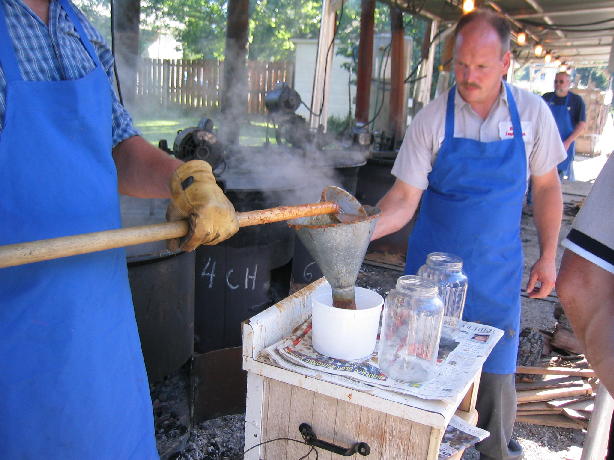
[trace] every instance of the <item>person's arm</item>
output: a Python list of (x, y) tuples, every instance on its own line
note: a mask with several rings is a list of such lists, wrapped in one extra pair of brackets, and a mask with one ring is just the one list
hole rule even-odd
[(565, 150), (569, 149), (570, 146), (572, 142), (584, 132), (586, 128), (586, 122), (584, 121), (580, 121), (576, 126), (572, 132), (563, 142), (563, 144), (565, 148)]
[(172, 157), (165, 152), (155, 147), (140, 136), (132, 136), (116, 145), (112, 152), (118, 174), (118, 184), (120, 193), (141, 198), (170, 198), (170, 180), (173, 173), (183, 162)]
[(556, 264), (555, 260), (563, 208), (561, 187), (556, 167), (549, 172), (540, 176), (531, 176), (534, 220), (537, 230), (540, 249), (540, 258), (536, 261), (531, 270), (527, 286), (527, 292), (530, 298), (543, 298), (550, 294), (555, 285), (556, 273)]
[(378, 220), (371, 239), (374, 240), (395, 232), (401, 229), (404, 225), (408, 223), (415, 213), (421, 198), (423, 190), (408, 184), (397, 178), (395, 183), (382, 199), (377, 203), (377, 207), (381, 210), (381, 214)]
[(614, 275), (571, 251), (565, 249), (556, 285), (557, 294), (576, 335), (584, 347), (585, 352), (588, 360), (602, 382), (611, 394), (614, 395)]

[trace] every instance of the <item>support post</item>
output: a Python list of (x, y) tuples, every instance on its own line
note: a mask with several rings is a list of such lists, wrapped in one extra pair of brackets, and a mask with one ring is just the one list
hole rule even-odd
[(581, 459), (582, 460), (602, 459), (606, 457), (610, 427), (614, 405), (614, 401), (603, 384), (600, 384), (597, 393), (594, 404), (594, 409), (590, 419), (586, 437), (584, 442)]
[(419, 76), (420, 80), (418, 80), (414, 93), (415, 94), (414, 101), (419, 102), (419, 109), (430, 102), (430, 96), (433, 72), (434, 52), (435, 42), (431, 43), (437, 32), (439, 21), (433, 20), (430, 25), (425, 31), (422, 53), (423, 62), (420, 69)]
[(406, 112), (405, 109), (407, 105), (404, 79), (405, 79), (406, 60), (404, 42), (403, 14), (400, 9), (394, 6), (390, 6), (391, 38), (391, 87), (389, 104), (390, 108), (388, 123), (393, 136), (393, 149), (396, 140), (402, 139), (405, 129)]
[(246, 65), (249, 24), (249, 0), (228, 0), (227, 17), (226, 42), (221, 107), (222, 119), (220, 129), (220, 137), (222, 142), (229, 144), (237, 144), (239, 139), (240, 124), (246, 115), (247, 97), (247, 72)]
[(136, 71), (138, 63), (139, 49), (140, 7), (140, 0), (115, 0), (113, 16), (115, 24), (115, 57), (117, 64), (119, 83), (124, 104), (130, 108), (134, 104), (136, 93)]
[(311, 129), (318, 129), (321, 124), (325, 132), (326, 130), (328, 114), (327, 104), (328, 94), (330, 90), (330, 78), (332, 71), (332, 62), (335, 51), (333, 42), (334, 38), (336, 12), (330, 0), (323, 0), (322, 5), (322, 15), (318, 45), (316, 64), (311, 102), (310, 125)]
[(355, 116), (357, 122), (365, 123), (369, 121), (369, 116), (370, 94), (373, 64), (374, 15), (376, 2), (373, 0), (361, 0), (361, 11), (360, 32), (358, 56), (357, 71), (356, 105)]

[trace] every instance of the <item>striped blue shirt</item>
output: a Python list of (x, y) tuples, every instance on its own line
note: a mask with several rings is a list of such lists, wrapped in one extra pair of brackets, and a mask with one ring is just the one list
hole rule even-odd
[[(82, 44), (78, 34), (68, 16), (62, 8), (58, 0), (50, 0), (49, 21), (48, 26), (21, 0), (1, 0), (4, 4), (8, 31), (12, 39), (21, 73), (23, 79), (29, 81), (51, 81), (77, 79), (83, 77), (95, 68), (95, 64)], [(113, 101), (112, 121), (114, 146), (120, 142), (139, 133), (133, 126), (131, 117), (116, 96), (115, 91), (111, 90)], [(103, 37), (75, 7), (87, 35), (98, 55), (101, 63), (111, 81), (113, 81), (113, 56)], [(0, 133), (4, 123), (6, 82), (3, 70), (0, 64)]]

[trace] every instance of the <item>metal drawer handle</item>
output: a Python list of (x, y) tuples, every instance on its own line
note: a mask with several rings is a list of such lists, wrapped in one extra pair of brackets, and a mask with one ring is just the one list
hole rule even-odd
[(321, 448), (342, 456), (351, 456), (357, 453), (363, 456), (368, 456), (370, 453), (370, 448), (368, 444), (364, 442), (358, 442), (347, 448), (343, 447), (318, 439), (311, 426), (307, 423), (303, 423), (299, 426), (299, 430), (307, 444), (312, 446)]

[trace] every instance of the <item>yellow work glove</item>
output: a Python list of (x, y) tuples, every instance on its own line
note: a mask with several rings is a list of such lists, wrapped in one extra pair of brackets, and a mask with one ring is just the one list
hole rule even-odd
[(172, 176), (170, 186), (172, 200), (168, 207), (166, 215), (168, 222), (188, 218), (190, 228), (188, 234), (181, 239), (170, 240), (168, 244), (169, 249), (176, 250), (192, 251), (200, 245), (215, 245), (234, 235), (239, 229), (237, 218), (233, 206), (216, 183), (211, 166), (207, 162), (200, 160), (192, 160), (178, 167)]

